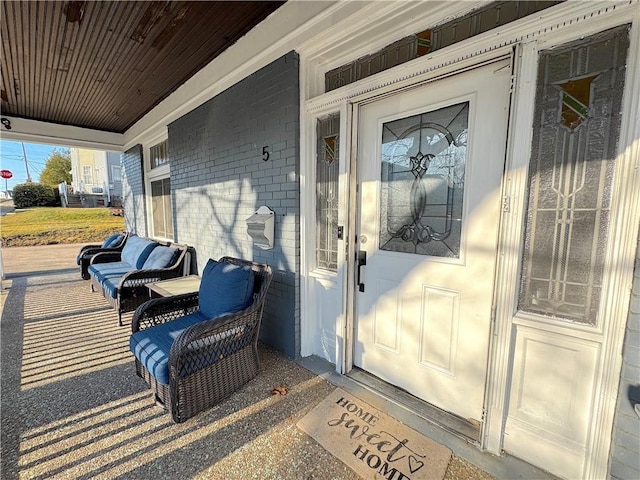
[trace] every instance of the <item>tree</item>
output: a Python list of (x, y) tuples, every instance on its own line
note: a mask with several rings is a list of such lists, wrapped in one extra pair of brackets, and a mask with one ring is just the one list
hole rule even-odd
[(55, 148), (47, 160), (44, 168), (40, 176), (40, 183), (54, 187), (63, 182), (69, 184), (72, 182), (70, 152), (68, 148), (59, 150)]

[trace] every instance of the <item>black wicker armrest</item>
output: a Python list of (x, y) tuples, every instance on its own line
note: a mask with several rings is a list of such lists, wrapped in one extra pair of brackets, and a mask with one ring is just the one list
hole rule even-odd
[(94, 255), (102, 252), (106, 250), (99, 246), (84, 246), (80, 252), (80, 256), (87, 255)]
[(104, 251), (99, 253), (98, 253), (92, 257), (90, 264), (94, 264), (116, 262), (121, 261), (121, 251)]
[(259, 330), (262, 306), (255, 304), (245, 310), (235, 313), (200, 322), (185, 329), (174, 341), (171, 348), (169, 358), (169, 365), (170, 371), (178, 372), (187, 371), (199, 364), (215, 361), (232, 354), (242, 348), (256, 343)]
[(198, 292), (179, 295), (149, 300), (138, 307), (135, 312), (132, 321), (132, 333), (148, 328), (152, 326), (164, 323), (194, 312), (198, 310)]
[(152, 269), (146, 269), (134, 270), (123, 276), (120, 282), (119, 289), (120, 290), (124, 288), (133, 288), (146, 285), (148, 283), (173, 278), (180, 276), (181, 270), (173, 267), (168, 268)]
[(83, 247), (81, 251), (81, 255), (103, 253), (119, 253), (123, 250), (122, 246), (110, 247), (103, 247), (99, 245), (92, 246), (90, 245)]
[(79, 253), (79, 255), (84, 255), (82, 254), (88, 253), (88, 250), (93, 250), (102, 248), (102, 245), (100, 244), (93, 244), (89, 245), (82, 246)]

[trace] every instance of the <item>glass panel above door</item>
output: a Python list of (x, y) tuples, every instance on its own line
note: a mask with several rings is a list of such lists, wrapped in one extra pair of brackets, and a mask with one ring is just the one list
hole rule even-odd
[(605, 252), (608, 239), (610, 203), (619, 132), (629, 36), (628, 27), (624, 26), (540, 54), (529, 180), (529, 196), (519, 304), (520, 310), (592, 325), (596, 324), (602, 286)]
[(463, 216), (463, 202), (468, 126), (469, 103), (465, 102), (432, 111), (385, 123), (382, 130), (381, 162), (380, 229), (379, 248), (383, 250), (459, 259)]

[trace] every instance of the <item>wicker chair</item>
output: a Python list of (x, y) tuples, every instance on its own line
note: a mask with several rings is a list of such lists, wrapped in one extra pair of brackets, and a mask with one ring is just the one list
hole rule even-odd
[[(253, 300), (250, 306), (241, 311), (201, 321), (187, 327), (172, 341), (168, 358), (168, 384), (160, 383), (137, 357), (135, 361), (137, 375), (144, 379), (154, 393), (156, 401), (171, 413), (174, 422), (180, 423), (221, 401), (257, 375), (259, 368), (257, 345), (265, 297), (273, 274), (270, 266), (224, 256), (220, 261), (239, 266), (249, 266), (254, 273)], [(173, 321), (180, 321), (192, 314), (198, 314), (199, 294), (193, 293), (151, 300), (138, 307), (132, 320), (132, 333)]]
[(129, 235), (130, 234), (125, 232), (119, 234), (115, 234), (106, 239), (102, 244), (92, 244), (83, 246), (77, 256), (77, 264), (80, 266), (82, 279), (89, 281), (90, 277), (88, 270), (91, 260), (97, 253), (119, 253), (123, 248)]
[[(108, 292), (104, 283), (89, 271), (92, 291), (101, 291), (108, 303), (117, 311), (119, 325), (123, 326), (122, 317), (123, 313), (134, 311), (137, 307), (152, 298), (146, 284), (178, 277), (185, 275), (185, 265), (190, 266), (193, 248), (183, 244), (177, 244), (169, 242), (158, 242), (159, 245), (178, 249), (180, 253), (171, 266), (164, 268), (134, 270), (125, 274), (120, 278), (117, 288), (117, 293), (114, 297)], [(90, 266), (108, 263), (119, 262), (121, 258), (121, 251), (116, 252), (104, 252), (94, 255), (90, 262)]]

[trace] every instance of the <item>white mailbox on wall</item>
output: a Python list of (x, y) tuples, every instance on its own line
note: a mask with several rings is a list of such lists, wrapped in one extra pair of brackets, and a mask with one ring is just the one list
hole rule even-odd
[(247, 234), (253, 239), (254, 245), (262, 249), (272, 249), (274, 245), (275, 212), (266, 206), (261, 206), (253, 215), (246, 220), (247, 224)]

